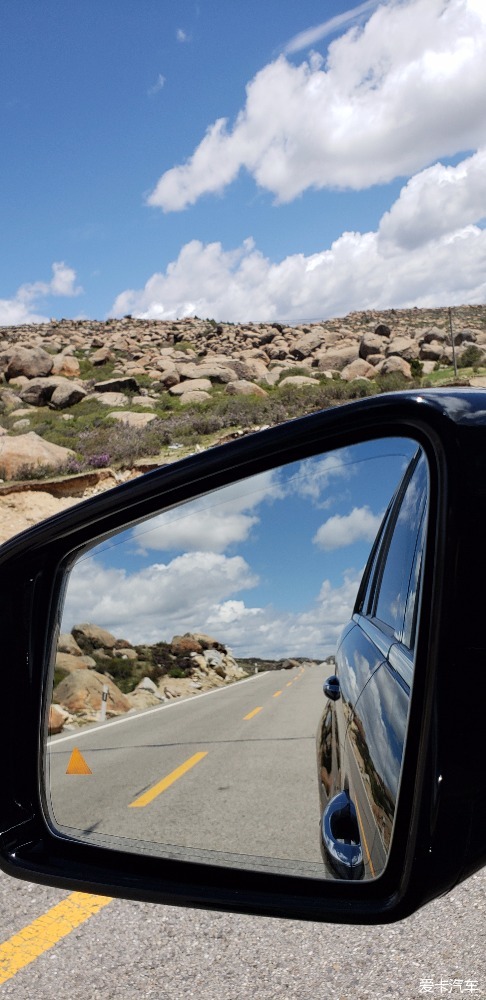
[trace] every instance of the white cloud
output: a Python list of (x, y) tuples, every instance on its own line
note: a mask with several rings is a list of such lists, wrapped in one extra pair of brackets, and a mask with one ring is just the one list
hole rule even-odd
[(203, 630), (210, 609), (234, 594), (255, 586), (259, 580), (242, 557), (236, 556), (229, 558), (215, 553), (197, 552), (178, 556), (168, 563), (155, 563), (140, 571), (131, 573), (124, 569), (105, 569), (93, 558), (82, 559), (75, 567), (69, 580), (62, 630), (69, 630), (78, 622), (90, 622), (102, 625), (118, 637), (126, 638), (132, 642), (170, 641), (173, 635), (182, 632)]
[(243, 558), (204, 553), (190, 553), (164, 564), (158, 563), (133, 573), (117, 568), (104, 568), (92, 557), (80, 560), (70, 576), (61, 630), (68, 631), (77, 623), (90, 622), (104, 627), (117, 637), (136, 643), (170, 641), (173, 635), (193, 631), (208, 632), (242, 656), (278, 657), (295, 655), (323, 657), (334, 651), (341, 631), (351, 614), (361, 574), (355, 571), (345, 573), (341, 584), (333, 587), (328, 579), (323, 582), (315, 602), (308, 610), (300, 613), (283, 612), (273, 607), (248, 607), (241, 598), (232, 596), (257, 585), (259, 581)]
[(183, 43), (187, 42), (189, 41), (189, 37), (187, 33), (184, 29), (180, 28), (178, 28), (176, 32), (176, 38), (178, 42)]
[(399, 197), (390, 210), (382, 218), (379, 229), (379, 239), (386, 244), (405, 249), (412, 249), (460, 228), (482, 220), (486, 217), (486, 149), (482, 149), (454, 167), (446, 167), (438, 163), (414, 176), (402, 190)]
[(375, 538), (383, 517), (383, 513), (376, 515), (372, 513), (368, 506), (360, 508), (355, 508), (347, 515), (334, 515), (321, 525), (313, 538), (313, 542), (325, 550), (331, 550), (345, 547), (361, 540), (373, 542)]
[[(225, 250), (219, 242), (205, 245), (196, 240), (187, 243), (165, 272), (155, 273), (141, 290), (126, 290), (118, 296), (110, 311), (110, 315), (132, 314), (141, 318), (172, 319), (195, 315), (233, 322), (282, 320), (290, 322), (344, 315), (353, 310), (440, 306), (482, 302), (486, 295), (486, 231), (473, 224), (443, 234), (425, 244), (419, 234), (413, 247), (391, 246), (376, 232), (346, 232), (327, 249), (309, 256), (294, 253), (277, 264), (265, 257), (249, 239), (236, 250)], [(420, 217), (409, 228), (409, 241), (415, 228), (420, 235)]]
[(349, 571), (344, 574), (342, 583), (333, 587), (328, 579), (323, 582), (314, 605), (302, 613), (282, 612), (271, 606), (263, 608), (248, 608), (241, 601), (227, 602), (230, 606), (223, 605), (212, 609), (207, 620), (208, 631), (223, 641), (242, 656), (282, 657), (287, 656), (305, 656), (322, 658), (334, 652), (342, 629), (351, 616), (362, 572)]
[(281, 203), (290, 201), (309, 188), (341, 188), (362, 189), (416, 172), (436, 159), (479, 147), (486, 140), (486, 6), (476, 0), (410, 0), (382, 5), (373, 13), (362, 31), (354, 28), (330, 44), (325, 65), (316, 56), (295, 66), (283, 56), (263, 68), (247, 85), (246, 102), (232, 128), (223, 117), (214, 122), (188, 161), (163, 173), (147, 202), (170, 212), (195, 203), (202, 194), (222, 191), (244, 167), (261, 187), (273, 193)]
[(282, 495), (277, 479), (277, 473), (270, 471), (224, 488), (208, 496), (204, 496), (168, 511), (134, 528), (133, 535), (143, 551), (152, 550), (186, 550), (192, 552), (222, 552), (234, 543), (245, 541), (259, 520), (255, 509), (262, 503), (271, 501)]
[(354, 471), (351, 466), (351, 453), (345, 449), (337, 450), (321, 458), (315, 457), (311, 459), (302, 461), (299, 465), (298, 475), (287, 483), (287, 490), (291, 489), (300, 496), (307, 498), (321, 507), (329, 505), (330, 499), (321, 500), (322, 496), (336, 480), (347, 479), (353, 475)]
[(148, 89), (148, 95), (153, 96), (157, 94), (164, 87), (166, 80), (164, 76), (159, 72), (156, 82)]
[(48, 318), (40, 313), (37, 309), (38, 300), (49, 296), (68, 297), (73, 297), (82, 293), (83, 289), (76, 285), (76, 272), (63, 262), (53, 262), (52, 268), (53, 275), (49, 283), (40, 281), (21, 285), (12, 299), (0, 299), (0, 325), (14, 325), (47, 322)]
[(377, 7), (380, 0), (366, 0), (363, 3), (339, 15), (337, 15), (314, 27), (303, 31), (294, 36), (284, 47), (284, 52), (288, 54), (294, 53), (310, 47), (329, 35), (342, 29), (355, 22)]

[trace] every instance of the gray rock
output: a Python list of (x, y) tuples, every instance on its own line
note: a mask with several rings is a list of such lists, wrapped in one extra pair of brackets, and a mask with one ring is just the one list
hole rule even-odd
[(436, 342), (424, 342), (420, 348), (420, 352), (419, 354), (420, 360), (437, 362), (442, 358), (444, 352), (444, 348), (443, 344)]
[(95, 366), (100, 366), (112, 360), (113, 358), (113, 353), (108, 347), (102, 346), (90, 356), (91, 363)]
[(13, 350), (6, 372), (7, 381), (17, 376), (22, 375), (30, 378), (41, 377), (49, 375), (53, 366), (53, 357), (40, 347), (28, 348), (20, 347)]
[(392, 339), (388, 345), (385, 352), (387, 357), (395, 355), (401, 356), (408, 361), (418, 358), (420, 350), (418, 343), (410, 338), (397, 336)]
[(91, 393), (85, 398), (90, 399), (95, 399), (103, 405), (110, 407), (119, 406), (123, 407), (127, 406), (127, 397), (122, 393), (111, 392), (101, 393)]
[(344, 368), (341, 373), (341, 378), (348, 382), (358, 378), (373, 379), (376, 375), (376, 371), (374, 367), (363, 359), (357, 359)]
[(80, 377), (80, 368), (78, 360), (67, 353), (63, 352), (54, 357), (51, 372), (52, 375), (59, 375), (67, 377)]
[(377, 336), (377, 335), (368, 331), (361, 339), (359, 347), (359, 357), (366, 360), (372, 355), (380, 354), (384, 353), (386, 342), (385, 338)]
[(128, 411), (118, 411), (107, 414), (108, 416), (117, 421), (131, 427), (144, 427), (156, 418), (156, 415), (152, 413), (144, 413)]
[(318, 380), (307, 376), (296, 375), (292, 376), (287, 376), (282, 379), (279, 384), (280, 387), (289, 386), (293, 386), (297, 388), (309, 385), (319, 385)]
[(200, 391), (209, 392), (212, 388), (210, 379), (204, 378), (195, 378), (181, 382), (177, 385), (172, 386), (169, 391), (171, 395), (178, 396), (182, 396), (189, 392)]
[(60, 633), (57, 645), (58, 652), (68, 653), (72, 655), (80, 656), (82, 655), (82, 651), (71, 633)]
[(56, 655), (56, 668), (71, 672), (74, 670), (83, 669), (96, 669), (96, 662), (92, 657), (84, 655), (74, 655), (70, 653), (58, 651)]
[(43, 439), (33, 432), (30, 432), (15, 436), (4, 436), (0, 438), (0, 463), (5, 479), (16, 479), (23, 469), (33, 470), (46, 468), (58, 469), (66, 465), (69, 458), (74, 457), (74, 452), (70, 449), (53, 444)]
[(291, 345), (290, 352), (296, 360), (302, 360), (308, 357), (323, 346), (324, 340), (324, 333), (321, 327), (319, 329), (308, 334), (300, 338)]
[(71, 383), (66, 380), (63, 384), (59, 384), (54, 390), (51, 397), (50, 402), (51, 407), (58, 409), (65, 409), (81, 401), (87, 394), (86, 390), (80, 385), (75, 383)]
[(85, 648), (87, 642), (96, 648), (112, 649), (116, 646), (118, 639), (106, 630), (96, 625), (88, 623), (84, 623), (73, 626), (72, 634), (81, 649)]
[(98, 393), (116, 392), (117, 393), (139, 393), (140, 389), (138, 384), (135, 378), (130, 376), (125, 377), (114, 378), (95, 383), (94, 387), (94, 391)]
[(358, 355), (358, 343), (354, 345), (348, 345), (338, 348), (323, 349), (317, 353), (316, 357), (319, 370), (324, 370), (328, 369), (340, 371), (353, 361), (357, 359)]
[(403, 374), (407, 378), (411, 378), (411, 371), (410, 364), (404, 359), (398, 356), (393, 355), (384, 360), (379, 367), (382, 374), (390, 374), (396, 372)]
[[(227, 383), (225, 388), (225, 392), (230, 395), (236, 395), (249, 396), (254, 395), (262, 397), (268, 396), (267, 391), (253, 382), (244, 379), (232, 381)], [(278, 381), (278, 373), (275, 380)]]

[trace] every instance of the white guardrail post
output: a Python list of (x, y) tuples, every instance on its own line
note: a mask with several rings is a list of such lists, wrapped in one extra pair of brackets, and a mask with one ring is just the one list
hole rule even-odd
[(107, 684), (103, 685), (101, 705), (99, 715), (99, 721), (104, 722), (106, 719), (106, 711), (108, 695), (109, 688)]

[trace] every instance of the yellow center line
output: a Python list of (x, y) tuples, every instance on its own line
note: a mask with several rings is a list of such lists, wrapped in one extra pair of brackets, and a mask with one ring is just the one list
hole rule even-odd
[(256, 708), (249, 713), (245, 716), (243, 721), (249, 720), (259, 713), (262, 710), (263, 706), (261, 706)]
[(277, 697), (282, 694), (282, 690), (278, 690), (280, 691), (275, 692), (273, 696), (274, 698)]
[(358, 807), (355, 801), (355, 806), (357, 814), (361, 835), (364, 845), (368, 863), (373, 878), (375, 876), (375, 872), (374, 867), (372, 863), (371, 858), (362, 823), (361, 818)]
[(0, 985), (17, 974), (20, 970), (34, 961), (46, 951), (55, 946), (59, 940), (71, 933), (74, 929), (111, 902), (111, 897), (74, 892), (31, 923), (22, 930), (0, 945)]
[(288, 687), (292, 686), (293, 681), (292, 683), (292, 681), (288, 682), (287, 682), (286, 686)]
[(198, 752), (173, 771), (163, 779), (157, 783), (140, 796), (130, 803), (128, 807), (143, 807), (151, 803), (157, 796), (163, 792), (207, 755), (207, 752)]

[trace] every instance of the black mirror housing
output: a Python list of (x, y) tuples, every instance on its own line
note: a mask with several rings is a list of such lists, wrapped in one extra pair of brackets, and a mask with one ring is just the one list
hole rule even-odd
[[(55, 516), (7, 542), (0, 551), (0, 567), (4, 705), (22, 704), (22, 727), (7, 710), (0, 735), (3, 766), (3, 792), (0, 816), (0, 866), (10, 875), (47, 884), (134, 899), (257, 914), (346, 923), (381, 923), (405, 917), (429, 900), (445, 892), (486, 863), (486, 777), (481, 736), (486, 695), (486, 641), (483, 620), (484, 568), (486, 564), (486, 537), (483, 529), (486, 494), (486, 392), (453, 389), (381, 395), (319, 413), (258, 433), (152, 472)], [(377, 438), (409, 435), (425, 451), (429, 469), (430, 504), (420, 624), (408, 732), (393, 839), (386, 869), (374, 882), (325, 882), (315, 878), (244, 870), (127, 853), (77, 841), (55, 833), (47, 820), (42, 785), (42, 757), (46, 723), (47, 675), (59, 622), (59, 610), (67, 573), (76, 554), (105, 537), (160, 510), (244, 478), (317, 453)]]

